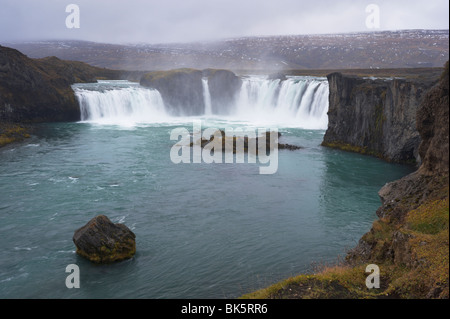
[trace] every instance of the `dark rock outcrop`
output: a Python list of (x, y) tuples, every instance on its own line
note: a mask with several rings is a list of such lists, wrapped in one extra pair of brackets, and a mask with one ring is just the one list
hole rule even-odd
[(165, 104), (167, 111), (173, 115), (191, 116), (204, 114), (205, 110), (205, 106), (203, 94), (202, 76), (202, 71), (193, 69), (175, 69), (177, 70), (163, 71), (156, 71), (147, 73), (142, 76), (140, 82), (141, 85), (146, 87), (155, 89), (159, 91)]
[[(426, 212), (423, 216), (433, 216), (428, 220), (424, 217), (420, 222), (427, 226), (437, 222), (433, 219), (439, 211), (436, 207), (437, 203), (447, 202), (447, 222), (448, 224), (449, 142), (449, 94), (448, 63), (439, 83), (427, 92), (417, 112), (417, 128), (421, 138), (419, 150), (423, 162), (417, 171), (399, 180), (386, 184), (379, 192), (382, 203), (381, 207), (377, 210), (377, 214), (380, 219), (374, 223), (371, 230), (361, 238), (357, 246), (347, 254), (347, 260), (353, 263), (383, 263), (406, 267), (417, 274), (425, 274), (427, 265), (435, 263), (441, 258), (446, 259), (447, 267), (446, 275), (448, 278), (448, 228), (443, 221), (439, 226), (443, 229), (447, 227), (446, 239), (442, 240), (439, 236), (431, 237), (430, 233), (413, 232), (408, 221), (419, 214), (417, 210)], [(432, 298), (448, 295), (448, 280), (434, 282), (430, 280), (424, 287), (413, 287), (420, 292), (414, 292), (423, 297)], [(428, 245), (427, 241), (433, 242), (436, 247), (446, 247), (447, 254), (444, 249), (428, 252), (432, 257), (428, 260), (417, 257), (419, 248)], [(418, 241), (414, 236), (421, 236), (423, 241)]]
[(73, 241), (77, 248), (76, 252), (80, 255), (95, 263), (109, 263), (130, 258), (134, 255), (136, 251), (135, 234), (123, 224), (114, 224), (105, 215), (99, 215), (92, 219), (84, 226), (74, 232)]
[(157, 71), (146, 73), (141, 77), (140, 84), (146, 87), (155, 89), (159, 91), (165, 104), (167, 111), (173, 115), (177, 116), (181, 115), (184, 116), (203, 115), (205, 112), (205, 107), (204, 92), (202, 78), (208, 78), (208, 86), (210, 93), (212, 114), (228, 114), (238, 95), (243, 81), (232, 72), (227, 70), (207, 69), (202, 71), (194, 69), (177, 69), (168, 71)]
[[(254, 139), (255, 151), (256, 156), (259, 149), (260, 137), (252, 138), (245, 136), (242, 137), (234, 136), (231, 137), (226, 135), (225, 131), (219, 129), (221, 136), (221, 141), (218, 142), (222, 145), (221, 151), (224, 152), (227, 150), (227, 144), (229, 144), (229, 149), (233, 148), (233, 154), (240, 150), (237, 145), (237, 142), (241, 139), (243, 147), (243, 152), (245, 153), (249, 152), (249, 145)], [(278, 137), (279, 138), (275, 139), (276, 135), (272, 132), (267, 132), (263, 134), (265, 141), (265, 148), (267, 152), (273, 149), (273, 147), (281, 136), (281, 133), (278, 132)], [(302, 149), (302, 147), (296, 145), (279, 143), (277, 145), (278, 150), (288, 150), (293, 151)], [(200, 145), (202, 148), (209, 144), (213, 142), (216, 134), (209, 139), (209, 140), (202, 138), (200, 142)], [(192, 148), (195, 144), (191, 141), (190, 145)], [(216, 135), (219, 136), (219, 134)]]
[(208, 78), (208, 85), (210, 93), (211, 99), (211, 106), (213, 114), (228, 114), (231, 110), (232, 106), (235, 105), (235, 102), (239, 94), (242, 84), (242, 80), (231, 71), (225, 70), (208, 69), (203, 71), (203, 75)]
[(287, 77), (285, 73), (279, 72), (278, 73), (274, 73), (269, 75), (268, 78), (270, 80), (278, 80), (283, 81), (287, 80)]
[(422, 161), (421, 165), (417, 171), (399, 180), (387, 184), (378, 192), (383, 204), (378, 210), (377, 214), (380, 218), (384, 218), (388, 216), (402, 222), (404, 216), (407, 211), (416, 208), (428, 198), (434, 196), (438, 196), (434, 194), (436, 190), (440, 190), (441, 185), (449, 173), (449, 95), (448, 62), (446, 68), (441, 78), (440, 82), (428, 91), (417, 112), (417, 128), (421, 138), (419, 150)]
[(21, 125), (14, 123), (5, 123), (0, 121), (0, 147), (13, 142), (18, 142), (30, 137), (30, 127), (28, 126)]
[(43, 122), (66, 121), (75, 121), (80, 119), (80, 109), (70, 85), (76, 82), (95, 82), (97, 77), (119, 78), (121, 72), (92, 67), (82, 62), (64, 61), (54, 57), (39, 59), (31, 59), (16, 50), (0, 46), (0, 122)]
[(448, 175), (449, 169), (449, 128), (448, 124), (449, 114), (449, 62), (447, 62), (444, 73), (442, 74), (440, 83), (426, 94), (425, 101), (421, 106), (417, 114), (417, 127), (420, 133), (422, 140), (419, 150), (420, 155), (423, 160), (423, 164), (420, 168), (420, 173), (428, 175), (434, 175), (439, 174)]
[(0, 47), (0, 119), (15, 122), (31, 122), (76, 120), (80, 117), (78, 104), (70, 87), (70, 82), (66, 78), (48, 70), (47, 68), (49, 60), (45, 60), (43, 64), (28, 58), (19, 52), (12, 49)]
[(353, 76), (345, 76), (340, 73), (334, 73), (327, 76), (330, 88), (329, 105), (329, 125), (322, 145), (375, 156), (394, 162), (421, 162), (418, 150), (420, 142), (420, 135), (416, 127), (416, 113), (427, 91), (437, 82), (439, 78), (421, 79), (372, 79)]

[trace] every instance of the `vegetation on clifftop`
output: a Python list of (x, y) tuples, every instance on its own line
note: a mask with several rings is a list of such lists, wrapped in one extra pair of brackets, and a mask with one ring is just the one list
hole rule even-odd
[[(291, 278), (255, 292), (244, 295), (242, 299), (343, 299), (352, 298), (363, 299), (396, 298), (414, 299), (421, 298), (449, 298), (449, 205), (448, 186), (440, 191), (447, 194), (445, 199), (430, 199), (416, 209), (409, 211), (404, 224), (393, 224), (389, 220), (383, 219), (374, 222), (372, 230), (363, 237), (366, 242), (373, 244), (373, 260), (353, 263), (345, 262), (337, 266), (325, 267), (313, 274), (304, 274)], [(366, 278), (370, 274), (366, 272), (366, 266), (370, 263), (375, 263), (380, 269), (380, 281), (381, 287), (377, 289), (367, 289), (366, 284)], [(394, 253), (391, 249), (397, 245), (397, 255), (402, 251), (403, 257), (397, 256), (398, 260), (393, 259), (389, 255)]]

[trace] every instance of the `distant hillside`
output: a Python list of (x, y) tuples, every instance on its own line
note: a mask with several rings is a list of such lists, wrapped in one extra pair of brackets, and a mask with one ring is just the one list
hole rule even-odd
[(356, 69), (440, 67), (449, 59), (449, 30), (407, 30), (405, 31), (390, 31), (363, 33), (324, 35), (274, 36), (229, 39), (221, 41), (202, 43), (168, 44), (152, 45), (148, 44), (130, 45), (117, 45), (78, 41), (53, 41), (18, 43), (10, 43), (4, 44), (19, 50), (32, 58), (40, 58), (48, 56), (56, 56), (61, 59), (82, 61), (94, 66), (125, 70), (164, 70), (176, 68), (222, 68), (236, 71), (243, 70), (335, 69)]

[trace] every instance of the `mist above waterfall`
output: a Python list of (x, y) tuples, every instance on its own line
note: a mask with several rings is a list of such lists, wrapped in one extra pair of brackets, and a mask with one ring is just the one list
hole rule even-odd
[[(249, 123), (255, 125), (274, 125), (290, 127), (299, 127), (307, 129), (326, 129), (328, 122), (328, 83), (325, 78), (307, 77), (291, 77), (283, 81), (256, 76), (250, 76), (242, 78), (242, 85), (236, 94), (234, 100), (229, 102), (222, 106), (219, 113), (217, 108), (211, 108), (215, 101), (211, 97), (207, 78), (202, 78), (203, 98), (205, 112), (199, 117), (229, 120)], [(158, 90), (145, 88), (136, 83), (124, 81), (100, 81), (93, 84), (76, 84), (72, 86), (80, 106), (81, 120), (104, 124), (130, 125), (180, 121), (190, 118), (188, 109), (184, 112), (187, 116), (172, 116)]]

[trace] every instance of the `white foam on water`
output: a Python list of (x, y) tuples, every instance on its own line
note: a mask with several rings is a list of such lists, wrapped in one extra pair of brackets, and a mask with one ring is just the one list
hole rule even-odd
[[(262, 77), (252, 76), (243, 79), (242, 87), (234, 104), (230, 108), (229, 115), (225, 116), (214, 114), (211, 107), (212, 103), (207, 78), (202, 79), (205, 113), (200, 118), (206, 121), (224, 121), (228, 123), (262, 125), (276, 125), (286, 127), (297, 127), (323, 130), (327, 128), (328, 122), (328, 105), (329, 87), (326, 78), (302, 77), (291, 77), (283, 81), (278, 79), (272, 80)], [(145, 88), (135, 83), (124, 81), (99, 81), (98, 83), (84, 84), (76, 84), (72, 86), (80, 106), (81, 121), (103, 125), (117, 125), (130, 128), (141, 125), (152, 124), (165, 124), (186, 123), (199, 117), (180, 117), (170, 116), (167, 112), (161, 95), (157, 90)]]

